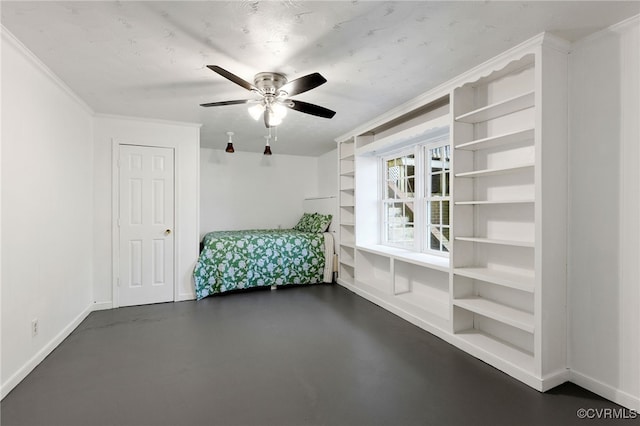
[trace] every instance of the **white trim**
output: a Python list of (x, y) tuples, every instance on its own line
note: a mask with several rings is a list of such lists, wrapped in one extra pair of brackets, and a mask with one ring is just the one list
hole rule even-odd
[[(112, 197), (112, 308), (120, 308), (119, 281), (120, 237), (119, 214), (119, 168), (120, 146), (125, 145), (142, 147), (163, 148), (173, 149), (174, 173), (174, 192), (173, 196), (174, 206), (174, 222), (172, 227), (174, 231), (173, 246), (173, 301), (184, 300), (179, 292), (179, 267), (181, 259), (178, 249), (178, 240), (177, 236), (180, 235), (179, 222), (179, 211), (178, 207), (180, 191), (179, 190), (179, 150), (177, 145), (169, 146), (165, 144), (138, 143), (119, 140), (112, 138)], [(199, 222), (199, 216), (195, 219)]]
[(94, 302), (92, 307), (92, 311), (96, 311), (107, 310), (113, 309), (113, 303), (110, 301), (105, 301), (103, 302)]
[(607, 36), (615, 34), (619, 34), (627, 31), (629, 28), (640, 24), (640, 13), (608, 27), (588, 35), (587, 36), (576, 41), (572, 44), (571, 51), (573, 51)]
[(0, 388), (0, 400), (5, 397), (55, 349), (63, 342), (93, 310), (93, 303), (88, 306), (44, 346), (9, 378), (4, 382)]
[(181, 235), (179, 208), (178, 209), (179, 202), (180, 174), (178, 173), (179, 157), (179, 150), (177, 146), (173, 146), (173, 175), (174, 173), (173, 184), (174, 189), (173, 194), (173, 208), (174, 212), (173, 225), (174, 238), (173, 239), (173, 280), (174, 284), (173, 299), (174, 303), (179, 298), (179, 287), (178, 274), (180, 269), (179, 266), (181, 262), (181, 257), (179, 254), (178, 249), (179, 241), (178, 236)]
[(0, 24), (0, 30), (2, 37), (2, 39), (14, 47), (28, 60), (48, 78), (53, 83), (57, 86), (71, 99), (75, 102), (88, 113), (91, 115), (95, 114), (94, 110), (82, 99), (66, 84), (45, 64), (3, 25)]
[(629, 28), (640, 24), (640, 14), (637, 14), (618, 23), (611, 25), (608, 29), (615, 32), (626, 32)]
[(102, 118), (120, 120), (126, 120), (140, 122), (152, 123), (156, 124), (175, 125), (179, 126), (200, 128), (204, 125), (202, 123), (188, 122), (174, 121), (161, 119), (157, 119), (145, 117), (128, 116), (122, 115), (100, 113), (96, 113), (93, 115), (97, 118)]
[(119, 272), (119, 247), (120, 243), (119, 238), (119, 158), (119, 149), (120, 143), (114, 138), (112, 138), (112, 213), (111, 217), (112, 225), (112, 307), (115, 308), (119, 307), (119, 292), (118, 288)]
[(186, 301), (196, 300), (195, 293), (196, 292), (192, 292), (190, 293), (179, 293), (175, 301), (175, 302), (179, 302)]
[(581, 373), (575, 370), (569, 370), (569, 380), (574, 383), (605, 398), (610, 400), (627, 408), (635, 410), (640, 412), (640, 398), (618, 389), (594, 378)]

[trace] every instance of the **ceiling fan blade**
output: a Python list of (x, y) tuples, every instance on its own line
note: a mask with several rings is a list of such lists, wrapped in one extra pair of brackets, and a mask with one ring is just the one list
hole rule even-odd
[(222, 106), (226, 105), (230, 105), (245, 104), (251, 102), (251, 100), (232, 100), (228, 101), (214, 102), (210, 103), (200, 104), (200, 106), (205, 107)]
[(214, 65), (206, 65), (209, 69), (215, 72), (249, 91), (259, 91), (254, 85), (241, 78), (230, 72), (218, 66)]
[(315, 88), (327, 82), (327, 81), (321, 74), (317, 73), (313, 73), (299, 78), (291, 81), (284, 85), (281, 89), (286, 92), (289, 96), (293, 96), (307, 91)]
[(290, 108), (304, 113), (313, 115), (325, 118), (332, 118), (336, 113), (336, 112), (320, 106), (301, 101), (290, 99), (288, 99), (284, 104)]

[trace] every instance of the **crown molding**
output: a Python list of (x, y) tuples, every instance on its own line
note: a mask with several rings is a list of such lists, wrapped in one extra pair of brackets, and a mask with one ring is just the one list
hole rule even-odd
[(168, 125), (187, 127), (201, 128), (203, 125), (202, 123), (186, 122), (168, 120), (151, 118), (111, 114), (101, 113), (96, 113), (93, 115), (97, 118), (134, 121)]
[(7, 43), (13, 47), (25, 58), (29, 61), (44, 75), (64, 92), (84, 110), (91, 115), (95, 114), (94, 110), (82, 99), (65, 83), (45, 64), (14, 35), (3, 25), (0, 24), (0, 30), (2, 41)]

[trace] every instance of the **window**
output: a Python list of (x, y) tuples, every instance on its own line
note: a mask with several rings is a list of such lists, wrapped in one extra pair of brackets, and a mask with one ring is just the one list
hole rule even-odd
[(383, 240), (386, 244), (406, 248), (414, 247), (415, 191), (415, 155), (412, 153), (384, 159), (383, 212), (383, 222), (384, 236)]
[(431, 146), (425, 147), (425, 172), (427, 185), (425, 197), (425, 210), (427, 211), (426, 232), (426, 251), (433, 251), (443, 253), (449, 253), (450, 224), (449, 209), (450, 203), (450, 147), (446, 143), (439, 146)]
[(382, 216), (381, 237), (381, 244), (421, 252), (443, 255), (449, 255), (450, 222), (449, 214), (450, 206), (450, 147), (446, 140), (441, 142), (417, 145), (410, 149), (382, 158), (381, 201)]

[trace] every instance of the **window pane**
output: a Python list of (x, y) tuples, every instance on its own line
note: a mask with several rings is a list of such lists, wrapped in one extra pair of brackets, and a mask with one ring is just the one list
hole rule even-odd
[(386, 242), (399, 246), (410, 248), (413, 246), (414, 236), (414, 214), (412, 206), (410, 203), (395, 202), (386, 204), (385, 210), (386, 232)]
[(442, 201), (442, 222), (440, 222), (444, 225), (449, 225), (449, 201)]
[(406, 219), (405, 223), (409, 223), (413, 224), (414, 223), (414, 219), (413, 204), (411, 203), (405, 203), (403, 207), (403, 212)]
[(441, 160), (442, 154), (442, 149), (439, 147), (437, 148), (430, 149), (430, 154), (431, 158), (433, 161), (437, 161)]
[(441, 179), (442, 175), (440, 174), (433, 174), (431, 177), (431, 193), (432, 197), (433, 195), (437, 196), (442, 194), (442, 190), (441, 185), (442, 187)]
[(448, 252), (449, 251), (447, 247), (448, 245), (450, 234), (450, 229), (447, 227), (446, 227), (442, 229), (443, 239), (443, 245), (442, 249), (444, 252)]
[(449, 191), (450, 185), (450, 172), (446, 172), (445, 175), (444, 190), (444, 194), (445, 196), (449, 196), (450, 194), (450, 189)]
[(444, 147), (443, 169), (448, 170), (449, 170), (450, 166), (450, 146), (448, 145)]
[(415, 179), (416, 178), (412, 177), (408, 179), (407, 180), (406, 184), (407, 186), (406, 190), (407, 196), (408, 198), (412, 198), (414, 197)]
[(440, 233), (437, 227), (430, 227), (430, 246), (429, 244), (430, 249), (436, 250), (440, 250), (440, 241), (438, 237)]
[(387, 182), (387, 191), (386, 198), (389, 199), (400, 198), (398, 191), (399, 181), (396, 181), (392, 180)]
[(431, 250), (441, 252), (448, 252), (449, 241), (450, 207), (450, 189), (451, 177), (450, 164), (451, 148), (448, 144), (444, 146), (429, 148), (422, 152), (426, 153), (425, 164), (425, 169), (426, 173), (424, 180), (428, 189), (425, 192), (426, 222), (423, 229), (426, 234), (426, 243), (425, 250)]
[(430, 203), (429, 214), (430, 219), (429, 224), (440, 224), (440, 202), (438, 201), (431, 201)]
[(415, 190), (415, 160), (414, 155), (409, 155), (386, 160), (386, 176), (385, 199), (394, 199), (413, 198)]
[(391, 225), (396, 225), (398, 222), (398, 218), (402, 217), (402, 209), (403, 203), (392, 202), (387, 204), (385, 211), (386, 218), (386, 222)]

